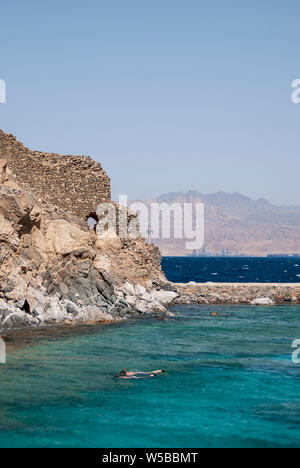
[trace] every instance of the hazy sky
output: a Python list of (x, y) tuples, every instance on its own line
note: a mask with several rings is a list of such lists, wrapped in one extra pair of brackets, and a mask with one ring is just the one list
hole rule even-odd
[(102, 163), (112, 180), (113, 194), (126, 193), (132, 198), (150, 197), (166, 192), (192, 189), (207, 192), (222, 190), (240, 192), (255, 198), (265, 197), (274, 202), (299, 204), (300, 156), (300, 106), (291, 103), (291, 82), (300, 76), (300, 0), (150, 0), (22, 1), (11, 0), (1, 4), (1, 29), (0, 77), (7, 83), (7, 104), (0, 104), (0, 128), (14, 134), (29, 147), (45, 151), (91, 155)]

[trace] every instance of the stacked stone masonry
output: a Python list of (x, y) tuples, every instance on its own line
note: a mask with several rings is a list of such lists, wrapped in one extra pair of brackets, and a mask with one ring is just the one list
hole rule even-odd
[(27, 149), (24, 145), (17, 141), (15, 137), (0, 130), (0, 159), (5, 159), (8, 163), (9, 167), (17, 178), (19, 184), (29, 189), (39, 198), (81, 218), (87, 218), (90, 214), (95, 213), (97, 205), (102, 202), (107, 202), (111, 200), (111, 195), (110, 180), (100, 164), (86, 156), (81, 156), (61, 155), (49, 153), (44, 153)]

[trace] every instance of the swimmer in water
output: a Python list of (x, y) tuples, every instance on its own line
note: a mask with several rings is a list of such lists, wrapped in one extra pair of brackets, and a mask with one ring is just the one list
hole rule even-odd
[(145, 375), (147, 376), (156, 375), (161, 373), (165, 373), (165, 371), (163, 370), (156, 370), (149, 372), (142, 372), (138, 371), (132, 372), (128, 371), (125, 369), (124, 369), (120, 372), (120, 376), (123, 377), (128, 377), (141, 376)]
[(117, 374), (117, 376), (116, 377), (121, 379), (124, 380), (140, 379), (144, 379), (153, 378), (157, 376), (154, 374), (141, 375), (143, 374), (139, 375), (141, 376), (136, 375), (130, 376), (126, 376)]

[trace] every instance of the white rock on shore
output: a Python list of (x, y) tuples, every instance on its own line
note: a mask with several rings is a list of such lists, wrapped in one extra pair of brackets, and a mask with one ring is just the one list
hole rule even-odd
[(162, 290), (158, 291), (153, 291), (152, 293), (152, 297), (154, 301), (159, 303), (165, 306), (169, 305), (179, 296), (178, 293), (171, 291), (167, 291)]
[(269, 298), (258, 298), (260, 299), (256, 299), (251, 302), (251, 305), (264, 306), (270, 306), (274, 305), (274, 302)]
[[(178, 296), (176, 292), (160, 290), (162, 291), (157, 291), (153, 289), (148, 292), (144, 286), (138, 285), (134, 286), (127, 281), (119, 290), (124, 294), (124, 299), (128, 306), (135, 309), (142, 314), (157, 312), (166, 313), (166, 306), (170, 305)], [(116, 294), (118, 295), (118, 291)]]

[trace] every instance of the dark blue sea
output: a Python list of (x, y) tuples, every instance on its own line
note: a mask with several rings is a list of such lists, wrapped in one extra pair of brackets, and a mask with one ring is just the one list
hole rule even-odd
[(266, 283), (300, 283), (300, 257), (278, 258), (230, 257), (164, 257), (162, 263), (163, 269), (169, 281), (176, 282), (187, 283), (191, 281), (203, 283), (207, 282)]

